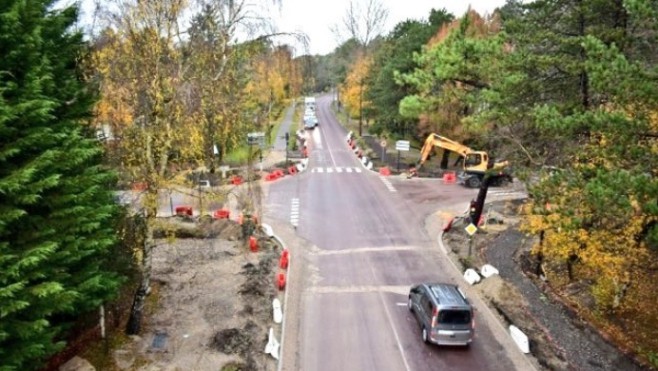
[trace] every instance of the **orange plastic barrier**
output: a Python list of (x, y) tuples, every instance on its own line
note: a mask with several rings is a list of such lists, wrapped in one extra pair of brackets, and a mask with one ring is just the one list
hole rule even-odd
[(272, 173), (275, 173), (278, 178), (280, 177), (284, 177), (285, 175), (285, 174), (282, 169), (277, 169)]
[(452, 225), (454, 218), (450, 218), (450, 220), (445, 223), (443, 227), (443, 232), (449, 232), (452, 226)]
[(175, 214), (178, 215), (183, 215), (192, 216), (193, 214), (193, 208), (190, 206), (177, 206), (175, 209)]
[(242, 184), (242, 178), (239, 176), (233, 176), (231, 180), (231, 183), (234, 185), (238, 185)]
[(230, 215), (230, 211), (226, 209), (217, 209), (213, 214), (213, 218), (218, 219), (229, 219)]
[(455, 172), (449, 171), (451, 172), (445, 172), (443, 176), (443, 179), (444, 183), (449, 184), (454, 184), (456, 181), (456, 176)]
[(383, 167), (379, 169), (379, 174), (385, 176), (390, 176), (391, 174), (391, 172), (389, 168), (387, 167)]
[(258, 243), (257, 239), (253, 236), (250, 236), (249, 239), (249, 246), (251, 251), (254, 252), (258, 252)]
[(276, 283), (279, 290), (283, 290), (285, 287), (286, 281), (285, 274), (283, 273), (279, 273), (277, 277)]
[(287, 269), (289, 261), (288, 260), (288, 256), (286, 255), (282, 255), (280, 259), (280, 261), (279, 265), (281, 269)]
[(298, 171), (296, 167), (296, 166), (293, 165), (288, 168), (288, 174), (293, 175), (297, 173), (298, 173)]
[(278, 179), (278, 175), (275, 173), (269, 173), (265, 176), (265, 180), (268, 181), (272, 181)]

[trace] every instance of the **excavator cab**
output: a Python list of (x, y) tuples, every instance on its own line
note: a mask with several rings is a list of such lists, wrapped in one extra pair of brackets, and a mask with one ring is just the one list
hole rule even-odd
[(488, 161), (488, 155), (481, 152), (472, 152), (474, 153), (470, 153), (465, 156), (465, 168), (478, 167), (483, 164), (484, 164), (484, 168), (486, 169), (486, 165)]

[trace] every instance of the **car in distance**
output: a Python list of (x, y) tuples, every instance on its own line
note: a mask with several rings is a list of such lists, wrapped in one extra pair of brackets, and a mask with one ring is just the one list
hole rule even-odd
[(408, 298), (408, 309), (413, 313), (421, 328), (421, 337), (423, 342), (451, 346), (469, 346), (473, 339), (474, 333), (474, 314), (472, 306), (461, 289), (457, 285), (446, 283), (424, 283), (411, 287)]
[(311, 129), (315, 128), (318, 124), (318, 122), (317, 118), (313, 115), (314, 116), (305, 116), (303, 120), (305, 129)]

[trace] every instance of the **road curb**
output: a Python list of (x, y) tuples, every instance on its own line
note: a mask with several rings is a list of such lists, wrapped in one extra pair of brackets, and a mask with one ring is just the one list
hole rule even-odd
[[(507, 335), (506, 338), (512, 343), (508, 344), (515, 349), (519, 357), (516, 359), (523, 359), (525, 364), (523, 370), (539, 371), (535, 364), (529, 359), (527, 355), (522, 352), (514, 342), (508, 330), (503, 325), (499, 319), (484, 300), (480, 296), (475, 289), (468, 286), (468, 291), (472, 293), (471, 297), (476, 297), (479, 302), (480, 312), (487, 315), (489, 323), (494, 322), (498, 327), (503, 332)], [(463, 273), (450, 256), (449, 249), (443, 241), (444, 230), (440, 230), (437, 235), (437, 241), (438, 245), (456, 272), (458, 272), (463, 280)], [(532, 354), (530, 355), (536, 360)]]

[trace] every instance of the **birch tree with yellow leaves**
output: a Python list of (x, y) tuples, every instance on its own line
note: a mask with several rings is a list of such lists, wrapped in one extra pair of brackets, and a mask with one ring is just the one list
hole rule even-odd
[(360, 53), (355, 61), (351, 66), (344, 83), (341, 85), (340, 92), (341, 100), (349, 116), (359, 120), (359, 135), (362, 135), (362, 125), (364, 120), (363, 113), (369, 106), (369, 102), (365, 96), (365, 91), (368, 85), (367, 80), (372, 61), (372, 58), (364, 53)]

